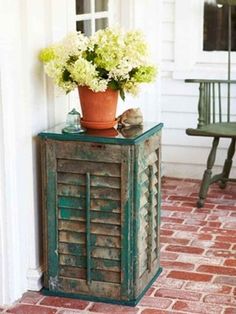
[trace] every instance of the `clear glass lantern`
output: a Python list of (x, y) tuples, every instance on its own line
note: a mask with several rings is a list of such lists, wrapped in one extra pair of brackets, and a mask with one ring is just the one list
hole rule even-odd
[(63, 130), (64, 133), (81, 133), (85, 132), (85, 130), (81, 128), (81, 124), (80, 123), (81, 117), (79, 112), (74, 108), (67, 114), (66, 125), (64, 129)]

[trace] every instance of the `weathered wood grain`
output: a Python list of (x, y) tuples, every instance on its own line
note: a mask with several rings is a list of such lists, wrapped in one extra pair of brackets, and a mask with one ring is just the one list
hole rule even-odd
[[(91, 222), (94, 223), (102, 223), (116, 225), (121, 225), (121, 221), (120, 214), (107, 212), (98, 211), (94, 211), (92, 209), (90, 213), (91, 217)], [(86, 214), (85, 210), (81, 210), (68, 208), (59, 208), (59, 218), (66, 220), (76, 220), (84, 222), (86, 221)]]
[[(91, 259), (91, 265), (92, 269), (109, 271), (118, 272), (120, 273), (121, 269), (120, 261), (116, 260), (109, 260), (96, 258), (92, 258), (94, 259)], [(59, 257), (59, 261), (60, 265), (69, 266), (79, 267), (82, 268), (86, 268), (86, 257), (84, 256), (78, 256), (65, 254), (60, 254)]]
[[(140, 179), (139, 184), (144, 187), (148, 189), (149, 187), (149, 183), (148, 174), (146, 172), (142, 172), (140, 175)], [(153, 188), (154, 187), (158, 184), (158, 180), (157, 176), (154, 176), (152, 184)]]
[[(92, 187), (105, 187), (119, 189), (120, 187), (120, 177), (99, 176), (91, 175), (91, 179), (90, 177)], [(86, 179), (84, 174), (70, 173), (62, 172), (58, 172), (57, 177), (57, 182), (60, 183), (72, 185), (79, 185), (86, 186)]]
[[(118, 201), (120, 200), (120, 190), (118, 189), (105, 188), (97, 187), (91, 187), (91, 198), (94, 199), (119, 200)], [(86, 188), (85, 186), (81, 186), (69, 185), (59, 183), (57, 186), (57, 192), (59, 196), (70, 196), (77, 197), (82, 198), (80, 197), (85, 197)]]
[[(119, 213), (120, 211), (120, 200), (108, 200), (96, 199), (92, 199), (91, 202), (91, 208), (95, 211), (99, 211), (110, 212)], [(85, 206), (85, 198), (81, 198), (70, 196), (58, 196), (58, 206), (61, 207), (68, 208), (72, 208), (84, 210)]]
[(89, 285), (88, 286), (86, 280), (80, 279), (69, 278), (61, 277), (59, 283), (59, 291), (66, 291), (69, 293), (76, 293), (81, 294), (92, 295), (96, 297), (111, 298), (116, 299), (120, 299), (120, 284), (111, 283), (98, 281), (94, 281)]
[(48, 222), (47, 211), (47, 179), (46, 172), (47, 174), (46, 153), (46, 145), (45, 141), (41, 141), (41, 170), (42, 190), (42, 194), (41, 192), (42, 198), (42, 218), (43, 238), (43, 258), (44, 270), (43, 283), (45, 288), (48, 288), (48, 261), (49, 257), (48, 246), (48, 227), (47, 220)]
[(48, 241), (47, 245), (48, 255), (48, 270), (49, 288), (50, 286), (50, 282), (53, 278), (57, 278), (58, 272), (58, 257), (57, 253), (58, 235), (57, 231), (58, 227), (57, 211), (55, 210), (57, 205), (56, 194), (57, 194), (56, 189), (57, 185), (56, 180), (56, 156), (54, 146), (51, 141), (46, 141), (46, 161), (47, 165), (46, 170), (46, 180), (47, 202), (47, 235)]
[(120, 177), (120, 165), (119, 163), (115, 163), (95, 162), (78, 160), (68, 159), (58, 159), (57, 167), (57, 171), (60, 172), (73, 173), (80, 174), (84, 174), (88, 172), (95, 176), (105, 176), (116, 177)]
[(53, 141), (57, 157), (59, 158), (70, 159), (89, 160), (98, 163), (98, 161), (108, 162), (115, 163), (119, 163), (121, 159), (121, 146), (118, 145), (100, 144), (84, 142), (83, 143), (76, 141), (72, 142), (68, 141), (64, 142), (58, 141)]
[[(121, 243), (120, 236), (115, 236), (99, 235), (91, 234), (91, 245), (93, 246), (110, 247), (117, 248), (121, 248)], [(85, 235), (86, 234), (82, 233), (67, 231), (59, 231), (59, 241), (62, 242), (72, 243), (85, 244), (86, 238), (85, 240)]]
[(141, 144), (144, 148), (144, 156), (142, 157), (147, 158), (145, 157), (150, 156), (157, 147), (161, 147), (160, 146), (161, 137), (160, 134), (154, 134)]
[(158, 161), (156, 153), (154, 153), (150, 155), (145, 158), (140, 158), (139, 163), (139, 173), (142, 173), (144, 170), (146, 173), (147, 169), (148, 165), (153, 165), (153, 169), (155, 174), (158, 171), (157, 166)]
[[(106, 224), (100, 224), (95, 223), (91, 224), (91, 233), (94, 234), (105, 235), (110, 236), (120, 236), (120, 227)], [(73, 221), (59, 220), (58, 227), (59, 230), (65, 230), (79, 232), (86, 232), (85, 223), (77, 221)]]
[[(104, 259), (113, 260), (120, 260), (120, 249), (115, 248), (95, 247), (91, 247), (91, 257)], [(77, 256), (86, 256), (86, 250), (84, 245), (72, 243), (59, 243), (59, 247), (58, 252), (61, 254), (69, 254)]]
[[(153, 261), (156, 260), (157, 254), (156, 224), (157, 216), (157, 206), (159, 201), (158, 197), (159, 179), (159, 163), (160, 159), (159, 152), (160, 138), (154, 136), (143, 143), (141, 143), (137, 149), (136, 155), (137, 161), (137, 176), (136, 189), (140, 198), (138, 203), (139, 209), (138, 208), (139, 223), (136, 222), (137, 234), (137, 267), (135, 280), (139, 282), (137, 286), (144, 287), (146, 283), (141, 279), (145, 278), (145, 281), (153, 275)], [(142, 289), (137, 288), (136, 293)]]
[[(93, 281), (97, 281), (115, 283), (120, 283), (121, 281), (121, 277), (119, 272), (114, 272), (106, 270), (107, 271), (101, 270), (93, 270), (92, 268), (91, 273), (91, 280)], [(60, 270), (59, 272), (60, 276), (69, 278), (86, 279), (86, 268), (82, 268), (67, 266), (60, 266)]]

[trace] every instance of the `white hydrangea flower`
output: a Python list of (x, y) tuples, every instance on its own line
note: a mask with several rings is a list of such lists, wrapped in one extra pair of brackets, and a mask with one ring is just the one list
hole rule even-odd
[(118, 66), (110, 71), (109, 74), (109, 78), (111, 78), (115, 80), (128, 80), (129, 78), (129, 74), (132, 69), (133, 69), (133, 65), (131, 64), (127, 58), (123, 58), (120, 62)]
[(69, 92), (78, 86), (86, 86), (96, 92), (101, 91), (105, 91), (108, 87), (119, 90), (122, 98), (124, 98), (124, 92), (128, 92), (133, 94), (137, 94), (140, 83), (147, 83), (152, 82), (156, 74), (155, 67), (149, 64), (147, 59), (148, 55), (148, 51), (146, 42), (142, 33), (138, 31), (130, 31), (125, 33), (121, 29), (115, 28), (107, 28), (97, 31), (92, 37), (87, 37), (80, 33), (70, 33), (61, 41), (44, 49), (40, 53), (39, 58), (45, 65), (45, 70), (49, 77), (53, 79), (54, 83), (65, 91)]

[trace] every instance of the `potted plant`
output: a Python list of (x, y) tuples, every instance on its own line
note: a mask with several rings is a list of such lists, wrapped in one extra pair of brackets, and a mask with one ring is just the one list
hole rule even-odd
[[(109, 128), (114, 126), (116, 122), (115, 118), (118, 94), (125, 100), (125, 93), (137, 94), (140, 83), (150, 83), (155, 79), (156, 73), (156, 67), (148, 63), (148, 48), (142, 33), (138, 31), (131, 31), (125, 32), (119, 29), (109, 28), (97, 31), (94, 35), (87, 37), (81, 33), (70, 33), (61, 41), (41, 50), (39, 57), (44, 64), (45, 70), (48, 76), (52, 78), (54, 83), (68, 93), (78, 87), (82, 112), (82, 117), (81, 124), (86, 127), (93, 128)], [(108, 113), (103, 112), (107, 109)]]

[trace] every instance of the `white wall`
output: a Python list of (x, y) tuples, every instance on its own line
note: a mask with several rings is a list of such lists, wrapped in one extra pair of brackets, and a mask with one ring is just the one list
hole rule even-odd
[[(57, 30), (57, 22), (54, 15), (56, 3), (58, 7), (63, 6), (64, 0), (54, 1), (31, 0), (10, 1), (1, 1), (0, 20), (0, 113), (0, 144), (1, 148), (0, 153), (0, 304), (7, 304), (17, 299), (28, 289), (36, 290), (40, 288), (41, 264), (40, 252), (39, 248), (41, 240), (40, 219), (41, 215), (40, 200), (40, 170), (38, 141), (36, 137), (38, 132), (53, 124), (60, 119), (57, 115), (68, 111), (67, 103), (59, 98), (55, 101), (53, 88), (48, 89), (42, 67), (37, 59), (39, 49), (50, 43)], [(55, 106), (59, 103), (64, 108), (58, 111)], [(60, 26), (65, 22), (61, 19)]]
[[(125, 2), (121, 9), (120, 24), (125, 29), (137, 29), (143, 32), (150, 48), (150, 58), (155, 65), (157, 65), (160, 73), (161, 55), (161, 40), (160, 42), (161, 32), (162, 0), (130, 0)], [(152, 121), (161, 122), (161, 103), (160, 99), (161, 77), (159, 74), (156, 82), (147, 85), (143, 84), (140, 88), (140, 92), (136, 98), (127, 94), (125, 102), (119, 99), (117, 114), (119, 115), (128, 108), (136, 107), (140, 107), (141, 110), (146, 121)]]
[[(44, 75), (42, 65), (37, 61), (37, 56), (40, 49), (55, 41), (60, 39), (70, 30), (72, 25), (70, 15), (73, 2), (66, 0), (10, 0), (6, 1), (2, 0), (0, 14), (0, 148), (0, 287), (0, 304), (8, 304), (21, 297), (22, 293), (28, 290), (38, 290), (42, 287), (40, 280), (42, 269), (40, 250), (42, 236), (40, 224), (41, 216), (40, 165), (39, 144), (37, 138), (39, 132), (57, 123), (64, 121), (68, 110), (76, 105), (77, 97), (58, 96), (53, 87)], [(161, 14), (159, 9), (162, 0), (135, 1), (130, 0), (125, 2), (127, 9), (121, 7), (121, 11), (118, 15), (124, 27), (129, 28), (137, 27), (145, 31), (152, 48), (154, 61), (159, 61), (161, 56), (155, 53), (161, 50), (159, 46), (160, 42), (156, 37), (160, 29)], [(134, 100), (129, 98), (125, 104), (121, 104), (119, 108), (120, 112), (130, 106), (141, 106), (147, 119), (160, 120), (160, 103), (158, 99), (160, 85), (158, 81), (154, 85), (144, 89), (140, 97)], [(149, 32), (154, 28), (156, 32)]]
[[(162, 17), (162, 75), (161, 79), (162, 85), (161, 96), (162, 120), (165, 126), (163, 133), (163, 174), (169, 176), (178, 177), (201, 178), (204, 170), (212, 139), (206, 138), (194, 137), (185, 135), (185, 129), (189, 127), (196, 127), (197, 120), (198, 86), (184, 83), (184, 78), (211, 78), (218, 77), (226, 78), (226, 66), (227, 55), (218, 53), (207, 56), (207, 62), (203, 62), (206, 58), (200, 50), (201, 40), (201, 22), (202, 6), (203, 0), (163, 0)], [(223, 140), (219, 147), (216, 163), (216, 171), (220, 170), (219, 166), (223, 164), (226, 154), (225, 148), (228, 144), (228, 140)], [(235, 163), (232, 173), (235, 177), (236, 171)], [(236, 93), (234, 89), (234, 98)], [(234, 67), (233, 72), (236, 74)]]

